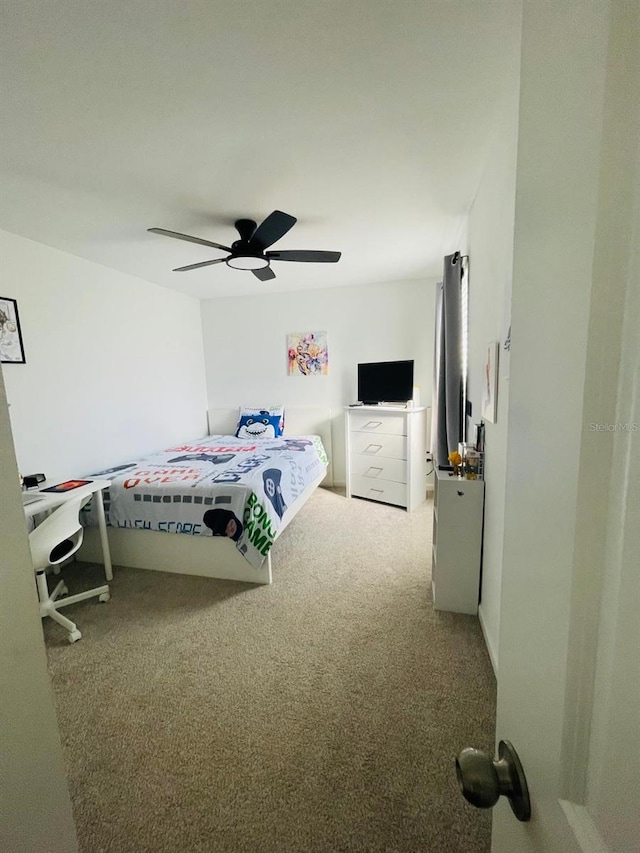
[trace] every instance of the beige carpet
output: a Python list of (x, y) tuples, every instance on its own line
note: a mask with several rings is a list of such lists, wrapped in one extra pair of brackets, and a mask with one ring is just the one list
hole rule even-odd
[[(466, 745), (493, 750), (495, 682), (476, 618), (433, 611), (429, 583), (431, 503), (412, 514), (319, 489), (274, 547), (274, 582), (271, 588), (131, 569), (116, 570), (111, 603), (84, 602), (65, 611), (78, 622), (84, 638), (72, 647), (58, 626), (46, 619), (45, 634), (81, 850), (85, 853), (295, 853), (339, 853), (343, 851), (478, 853), (489, 850), (490, 815), (469, 807), (458, 791), (453, 757)], [(64, 571), (72, 591), (101, 577), (95, 567), (74, 565)]]

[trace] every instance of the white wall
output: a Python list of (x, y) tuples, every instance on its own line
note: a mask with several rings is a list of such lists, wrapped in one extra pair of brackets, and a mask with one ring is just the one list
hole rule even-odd
[[(420, 386), (421, 404), (430, 406), (432, 378), (435, 281), (424, 280), (248, 297), (230, 298), (202, 301), (202, 315), (209, 407), (280, 402), (290, 406), (324, 406), (334, 408), (334, 475), (336, 483), (345, 483), (343, 406), (357, 399), (357, 362), (415, 359), (415, 383)], [(287, 333), (319, 330), (328, 332), (329, 372), (327, 376), (289, 376), (287, 372)]]
[(2, 364), (19, 467), (22, 473), (44, 472), (51, 478), (81, 475), (172, 443), (206, 433), (206, 399), (199, 301), (7, 232), (0, 232), (3, 282), (1, 296), (17, 299), (27, 364)]
[(485, 421), (485, 511), (481, 597), (479, 615), (494, 668), (497, 673), (505, 497), (506, 457), (509, 389), (508, 372), (508, 355), (503, 348), (509, 325), (513, 256), (517, 132), (518, 87), (519, 75), (514, 67), (512, 95), (504, 101), (482, 180), (470, 211), (468, 223), (469, 285), (469, 362), (468, 397), (472, 404), (469, 438), (473, 438), (473, 425), (481, 420), (481, 394), (486, 345), (492, 340), (500, 343), (497, 420), (494, 424)]

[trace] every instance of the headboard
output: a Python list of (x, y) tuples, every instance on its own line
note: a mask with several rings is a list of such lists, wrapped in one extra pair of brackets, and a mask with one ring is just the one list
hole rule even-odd
[[(332, 409), (325, 407), (284, 407), (285, 420), (284, 435), (289, 437), (299, 435), (320, 435), (329, 461), (326, 477), (322, 485), (333, 486), (332, 414)], [(238, 419), (239, 407), (231, 408), (217, 408), (208, 410), (207, 415), (209, 435), (234, 435)]]

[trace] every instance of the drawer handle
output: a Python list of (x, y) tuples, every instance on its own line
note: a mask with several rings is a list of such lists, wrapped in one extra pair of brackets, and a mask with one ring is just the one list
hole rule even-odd
[[(369, 444), (365, 449), (363, 452), (366, 453), (373, 454), (377, 453), (381, 448), (382, 450), (382, 445), (376, 444)], [(375, 449), (370, 449), (373, 448)]]
[(377, 477), (383, 472), (383, 468), (372, 466), (365, 472), (364, 476), (369, 477)]
[(370, 494), (376, 495), (378, 496), (383, 494), (385, 490), (381, 489), (377, 489), (371, 488), (370, 490)]
[(378, 428), (382, 425), (382, 422), (378, 421), (368, 421), (363, 427), (364, 430), (374, 430)]

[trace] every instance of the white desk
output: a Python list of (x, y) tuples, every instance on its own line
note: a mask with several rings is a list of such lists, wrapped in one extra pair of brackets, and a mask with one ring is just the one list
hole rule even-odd
[[(30, 489), (23, 492), (23, 505), (25, 516), (29, 519), (42, 513), (47, 513), (69, 500), (83, 496), (92, 495), (98, 510), (97, 514), (103, 557), (105, 576), (108, 582), (113, 579), (113, 573), (109, 547), (102, 494), (102, 490), (110, 486), (110, 481), (97, 479), (91, 481), (86, 485), (65, 492), (55, 493), (42, 491), (62, 481), (43, 481), (38, 489)], [(32, 497), (38, 498), (31, 502)]]

